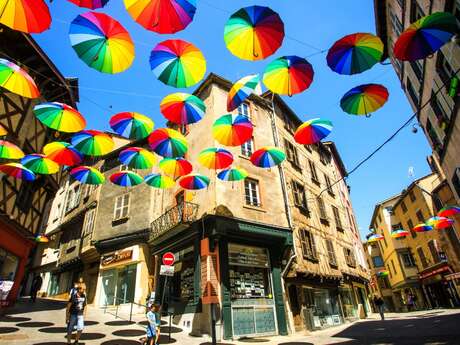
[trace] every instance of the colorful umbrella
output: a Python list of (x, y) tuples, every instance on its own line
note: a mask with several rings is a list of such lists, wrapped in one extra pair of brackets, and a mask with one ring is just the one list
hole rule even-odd
[(113, 140), (108, 134), (95, 130), (84, 130), (74, 135), (71, 139), (71, 143), (77, 150), (83, 154), (90, 156), (101, 156), (109, 153), (113, 150), (114, 144)]
[(122, 72), (131, 66), (134, 58), (134, 45), (129, 34), (121, 24), (111, 17), (105, 14), (96, 12), (87, 12), (76, 17), (71, 23), (69, 33), (72, 46), (80, 58), (90, 67), (104, 73), (108, 73), (112, 74)]
[(8, 163), (0, 165), (0, 172), (17, 179), (21, 179), (25, 181), (32, 181), (36, 178), (34, 173), (30, 170), (25, 167), (21, 164), (17, 163)]
[(46, 145), (43, 149), (43, 153), (50, 159), (58, 164), (68, 166), (73, 166), (77, 165), (81, 163), (83, 159), (83, 155), (70, 144), (66, 142), (51, 142)]
[(145, 177), (145, 183), (152, 187), (158, 188), (161, 189), (166, 189), (171, 188), (175, 186), (175, 181), (171, 178), (167, 176), (159, 174), (150, 174), (146, 176)]
[(40, 234), (35, 237), (35, 241), (39, 243), (47, 243), (49, 242), (49, 238), (45, 235), (44, 234)]
[(203, 101), (199, 98), (193, 95), (185, 93), (173, 93), (162, 99), (160, 106), (160, 111), (166, 119), (176, 124), (185, 125), (195, 123), (201, 120), (205, 113), (206, 107)]
[(171, 176), (175, 180), (182, 176), (186, 175), (191, 173), (193, 169), (192, 164), (184, 158), (178, 157), (180, 158), (165, 158), (159, 162), (159, 168), (167, 175)]
[(331, 121), (318, 118), (316, 118), (307, 121), (300, 125), (296, 131), (294, 137), (297, 143), (305, 145), (309, 144), (313, 144), (318, 142), (329, 135), (332, 130), (333, 126)]
[(220, 169), (224, 169), (230, 166), (233, 162), (233, 157), (232, 153), (227, 150), (221, 148), (217, 148), (213, 147), (214, 148), (208, 148), (201, 151), (198, 157), (198, 160), (200, 164), (207, 168), (216, 170)]
[(385, 277), (389, 275), (389, 271), (385, 270), (379, 270), (381, 271), (377, 271), (376, 274), (377, 277)]
[(460, 207), (458, 206), (447, 206), (443, 208), (438, 212), (438, 216), (443, 217), (450, 217), (460, 214)]
[(42, 154), (29, 154), (21, 159), (21, 164), (33, 172), (37, 174), (56, 174), (59, 170), (59, 165), (55, 162), (48, 158)]
[(380, 234), (373, 233), (367, 236), (367, 242), (370, 243), (374, 243), (380, 240), (383, 240), (384, 238), (384, 236)]
[(213, 136), (220, 144), (228, 146), (239, 146), (251, 139), (253, 132), (253, 126), (249, 119), (245, 116), (237, 114), (226, 114), (217, 119), (214, 123), (212, 128)]
[(421, 18), (417, 22), (413, 23), (400, 35), (395, 44), (393, 52), (395, 57), (400, 60), (407, 61), (413, 61), (426, 58), (437, 51), (455, 35), (458, 29), (456, 18), (452, 13), (444, 12), (437, 12)]
[(444, 217), (443, 217), (436, 216), (432, 217), (426, 221), (426, 224), (436, 229), (444, 229), (450, 227), (454, 222), (454, 220)]
[(8, 132), (7, 131), (5, 127), (0, 124), (0, 136), (4, 136), (7, 135)]
[(304, 91), (310, 86), (313, 80), (314, 73), (311, 64), (306, 59), (296, 56), (284, 56), (277, 59), (272, 62), (266, 67), (263, 78), (263, 81), (266, 87), (274, 93), (291, 96)]
[(34, 106), (33, 111), (37, 118), (46, 126), (57, 131), (69, 133), (73, 133), (78, 132), (84, 129), (86, 125), (86, 120), (77, 110), (65, 104), (56, 102), (52, 102), (48, 103), (44, 103)]
[(261, 6), (251, 6), (240, 9), (230, 17), (225, 26), (224, 33), (224, 40), (227, 47), (231, 53), (241, 59), (254, 61), (264, 59), (276, 52), (282, 44), (285, 35), (284, 28), (284, 24), (278, 14), (269, 8)]
[(239, 181), (245, 179), (248, 175), (247, 171), (245, 169), (239, 168), (229, 168), (231, 169), (224, 170), (218, 173), (217, 177), (221, 180), (224, 181)]
[(416, 225), (412, 230), (416, 232), (424, 232), (433, 230), (433, 226), (428, 225), (423, 223)]
[(44, 0), (2, 0), (0, 3), (0, 23), (5, 25), (13, 29), (27, 33), (39, 33), (49, 29), (51, 22), (51, 18), (49, 10)]
[(384, 86), (377, 84), (363, 84), (348, 91), (342, 98), (340, 102), (341, 109), (350, 114), (369, 116), (369, 114), (379, 109), (387, 102), (389, 95), (388, 90)]
[(246, 76), (238, 80), (231, 88), (227, 96), (227, 111), (231, 112), (236, 109), (253, 93), (255, 89), (258, 85), (260, 81), (260, 77), (258, 74)]
[(257, 150), (251, 155), (250, 159), (253, 165), (263, 168), (269, 168), (278, 165), (285, 160), (286, 156), (284, 152), (278, 148), (274, 147), (263, 147)]
[(5, 59), (0, 58), (0, 86), (11, 92), (27, 98), (36, 98), (40, 96), (40, 93), (34, 81), (26, 71), (21, 68), (17, 65)]
[(189, 190), (197, 190), (207, 188), (210, 182), (210, 179), (206, 176), (194, 173), (188, 175), (184, 176), (179, 179), (179, 185), (183, 188)]
[(151, 133), (148, 140), (150, 146), (157, 154), (162, 156), (171, 158), (180, 157), (184, 156), (188, 149), (187, 139), (179, 132), (175, 130), (168, 128), (160, 128)]
[(14, 144), (10, 142), (4, 140), (0, 140), (0, 159), (20, 159), (25, 156), (24, 155), (23, 151), (17, 146)]
[(163, 34), (173, 34), (186, 28), (192, 21), (196, 11), (196, 0), (152, 0), (148, 1), (144, 0), (124, 0), (125, 6), (128, 12), (134, 20), (148, 30)]
[(78, 6), (81, 7), (92, 9), (92, 10), (101, 8), (105, 6), (108, 2), (110, 0), (67, 0), (72, 3), (73, 3)]
[(143, 178), (138, 174), (132, 171), (118, 171), (120, 172), (113, 173), (110, 177), (110, 181), (115, 184), (120, 186), (129, 187), (138, 185), (142, 183), (143, 182)]
[(81, 183), (83, 184), (98, 185), (105, 183), (105, 177), (98, 169), (88, 166), (80, 166), (74, 168), (70, 171), (70, 175)]
[(157, 44), (152, 51), (150, 57), (150, 66), (157, 78), (165, 84), (178, 88), (183, 88), (192, 86), (199, 82), (204, 76), (206, 69), (206, 61), (201, 51), (190, 43), (182, 40), (167, 40)]
[(368, 33), (355, 33), (346, 36), (335, 42), (333, 46), (329, 50), (327, 56), (327, 64), (332, 70), (340, 74), (347, 75), (351, 75), (363, 72), (371, 68), (377, 63), (381, 61), (384, 49), (383, 43), (379, 37)]
[(407, 236), (411, 233), (410, 232), (402, 229), (391, 230), (391, 237), (394, 238), (402, 238)]
[(119, 160), (125, 165), (127, 165), (131, 168), (136, 169), (149, 169), (153, 167), (156, 161), (154, 154), (147, 150), (139, 147), (130, 147), (120, 152), (119, 156)]
[(111, 128), (118, 134), (122, 136), (125, 136), (131, 139), (137, 140), (145, 138), (153, 131), (154, 125), (153, 121), (148, 117), (139, 113), (135, 112), (123, 112), (113, 115), (109, 122)]

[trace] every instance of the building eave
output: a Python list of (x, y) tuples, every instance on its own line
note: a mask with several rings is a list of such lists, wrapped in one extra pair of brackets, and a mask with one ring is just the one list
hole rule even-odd
[(408, 194), (408, 193), (416, 187), (417, 183), (424, 180), (436, 175), (436, 173), (431, 173), (427, 175), (426, 175), (415, 180), (405, 189), (401, 192), (400, 196), (396, 202), (393, 207), (396, 208), (403, 200)]

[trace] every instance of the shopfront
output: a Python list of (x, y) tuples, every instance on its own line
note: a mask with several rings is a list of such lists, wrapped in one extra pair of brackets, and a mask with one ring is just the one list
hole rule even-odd
[(432, 308), (448, 308), (460, 306), (460, 301), (456, 289), (452, 280), (445, 278), (452, 273), (451, 268), (446, 264), (440, 266), (421, 272), (419, 277), (428, 302)]
[(323, 329), (342, 324), (343, 320), (340, 309), (339, 290), (335, 289), (316, 288), (310, 287), (304, 287), (303, 291), (305, 302), (304, 316), (307, 327), (311, 331)]
[(345, 320), (350, 321), (354, 321), (359, 317), (358, 312), (358, 305), (355, 294), (353, 290), (353, 285), (344, 285), (339, 287), (339, 291), (340, 301), (342, 305), (343, 316)]

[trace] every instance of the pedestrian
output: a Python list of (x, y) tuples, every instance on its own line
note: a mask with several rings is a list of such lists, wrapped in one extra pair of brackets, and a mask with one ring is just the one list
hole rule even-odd
[(38, 276), (35, 276), (32, 282), (31, 290), (31, 294), (30, 298), (33, 303), (35, 303), (38, 291), (39, 291), (42, 285), (43, 281), (42, 277), (40, 275), (36, 275)]
[(83, 293), (87, 294), (86, 293), (86, 284), (84, 282), (83, 277), (80, 277), (78, 281), (78, 285), (82, 288)]
[(74, 282), (72, 287), (69, 292), (69, 299), (77, 292), (79, 284), (77, 283), (79, 282)]
[(381, 320), (384, 320), (384, 303), (383, 299), (379, 296), (376, 296), (375, 294), (373, 301), (377, 308), (381, 318)]
[(147, 320), (147, 325), (146, 332), (147, 338), (146, 345), (156, 345), (158, 342), (159, 334), (158, 309), (158, 305), (154, 304), (149, 305), (149, 310), (146, 314)]
[(411, 312), (414, 308), (414, 297), (412, 293), (410, 292), (408, 292), (407, 297), (407, 303), (408, 311)]
[(66, 310), (67, 336), (67, 343), (70, 344), (71, 340), (72, 333), (75, 326), (77, 331), (74, 344), (78, 344), (84, 327), (84, 313), (86, 306), (86, 296), (81, 286), (78, 286), (75, 293), (71, 296), (68, 302)]

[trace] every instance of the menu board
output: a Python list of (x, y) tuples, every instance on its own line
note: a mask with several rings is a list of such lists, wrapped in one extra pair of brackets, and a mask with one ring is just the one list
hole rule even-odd
[(265, 248), (252, 247), (234, 244), (229, 244), (229, 264), (234, 265), (252, 267), (258, 267), (267, 268), (269, 267), (269, 263), (267, 251)]
[(264, 298), (270, 296), (266, 296), (266, 288), (268, 291), (268, 287), (266, 285), (266, 280), (264, 276), (268, 273), (260, 269), (254, 272), (246, 272), (238, 270), (230, 269), (229, 273), (230, 277), (230, 287), (232, 300), (233, 299)]

